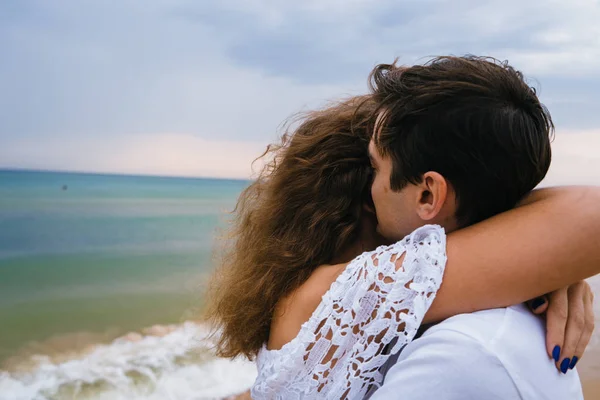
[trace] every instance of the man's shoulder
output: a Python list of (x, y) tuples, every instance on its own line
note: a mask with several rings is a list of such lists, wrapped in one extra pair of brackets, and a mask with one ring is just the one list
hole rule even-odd
[(471, 313), (456, 315), (428, 329), (422, 336), (443, 335), (452, 331), (460, 334), (484, 346), (493, 353), (505, 350), (507, 344), (513, 346), (516, 338), (520, 342), (525, 342), (523, 334), (530, 338), (529, 343), (545, 340), (545, 327), (542, 319), (529, 311), (523, 304), (504, 308), (491, 309)]
[[(398, 361), (418, 360), (426, 353), (435, 350), (436, 354), (431, 356), (431, 362), (435, 364), (444, 363), (447, 370), (460, 371), (461, 376), (470, 379), (486, 379), (488, 383), (496, 379), (504, 383), (504, 387), (509, 390), (512, 383), (522, 399), (555, 398), (556, 394), (561, 398), (582, 399), (580, 380), (575, 369), (564, 375), (559, 373), (546, 353), (544, 320), (530, 312), (523, 304), (506, 308), (495, 309), (459, 315), (448, 319), (427, 330), (421, 337), (408, 345), (400, 356)], [(473, 363), (473, 359), (477, 359), (477, 367)]]
[(488, 351), (478, 339), (457, 329), (435, 329), (432, 333), (428, 332), (405, 347), (393, 364), (386, 371), (383, 385), (371, 399), (377, 400), (382, 399), (403, 398), (397, 393), (410, 393), (410, 398), (420, 400), (441, 398), (455, 400), (487, 399), (494, 400), (520, 398), (518, 388), (510, 375), (496, 355)]

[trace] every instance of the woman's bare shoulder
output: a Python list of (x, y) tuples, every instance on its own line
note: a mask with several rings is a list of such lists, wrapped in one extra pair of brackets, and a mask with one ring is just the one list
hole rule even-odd
[(333, 283), (341, 273), (346, 268), (347, 264), (328, 265), (323, 265), (316, 268), (307, 281), (287, 296), (283, 298), (277, 303), (271, 324), (271, 328), (267, 348), (271, 350), (277, 350), (297, 336), (303, 323), (308, 321), (320, 303), (323, 295), (327, 292)]

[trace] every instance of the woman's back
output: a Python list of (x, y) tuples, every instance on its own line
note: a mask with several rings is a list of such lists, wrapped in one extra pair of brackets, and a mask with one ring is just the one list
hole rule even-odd
[[(384, 380), (379, 368), (413, 338), (441, 283), (445, 262), (445, 235), (442, 227), (429, 225), (418, 229), (405, 239), (390, 246), (381, 246), (375, 251), (363, 253), (347, 265), (324, 266), (290, 297), (280, 303), (272, 330), (274, 337), (269, 340), (270, 350), (265, 345), (259, 352), (257, 362), (259, 374), (252, 391), (253, 398), (299, 399), (306, 398), (362, 398), (374, 386), (379, 386)], [(315, 302), (319, 303), (311, 314)]]
[(303, 323), (308, 321), (320, 303), (323, 296), (330, 288), (333, 283), (349, 264), (347, 262), (343, 264), (329, 265), (323, 265), (316, 268), (307, 281), (284, 298), (280, 300), (276, 306), (273, 316), (269, 338), (267, 345), (268, 350), (278, 350), (297, 336)]

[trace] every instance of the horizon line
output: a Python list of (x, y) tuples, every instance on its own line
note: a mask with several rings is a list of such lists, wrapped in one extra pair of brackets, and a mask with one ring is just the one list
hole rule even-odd
[(234, 181), (249, 182), (253, 179), (245, 178), (205, 176), (163, 175), (151, 173), (128, 173), (92, 171), (59, 169), (44, 169), (36, 168), (8, 167), (0, 166), (0, 172), (25, 172), (48, 173), (80, 174), (83, 175), (110, 176), (135, 177), (169, 178), (180, 179), (185, 179), (196, 180), (200, 179), (211, 180), (219, 180)]

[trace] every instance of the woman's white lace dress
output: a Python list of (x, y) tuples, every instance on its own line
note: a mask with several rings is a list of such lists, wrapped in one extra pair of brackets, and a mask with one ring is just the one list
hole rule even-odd
[[(380, 369), (391, 356), (397, 353), (413, 339), (441, 284), (446, 262), (446, 239), (444, 229), (435, 225), (428, 225), (418, 229), (401, 241), (389, 246), (382, 246), (374, 251), (364, 253), (352, 261), (334, 282), (309, 320), (303, 324), (297, 336), (279, 350), (269, 350), (264, 347), (257, 356), (258, 376), (251, 392), (253, 399), (363, 399), (370, 389), (381, 385), (383, 378)], [(395, 261), (405, 253), (401, 267), (397, 268)]]

